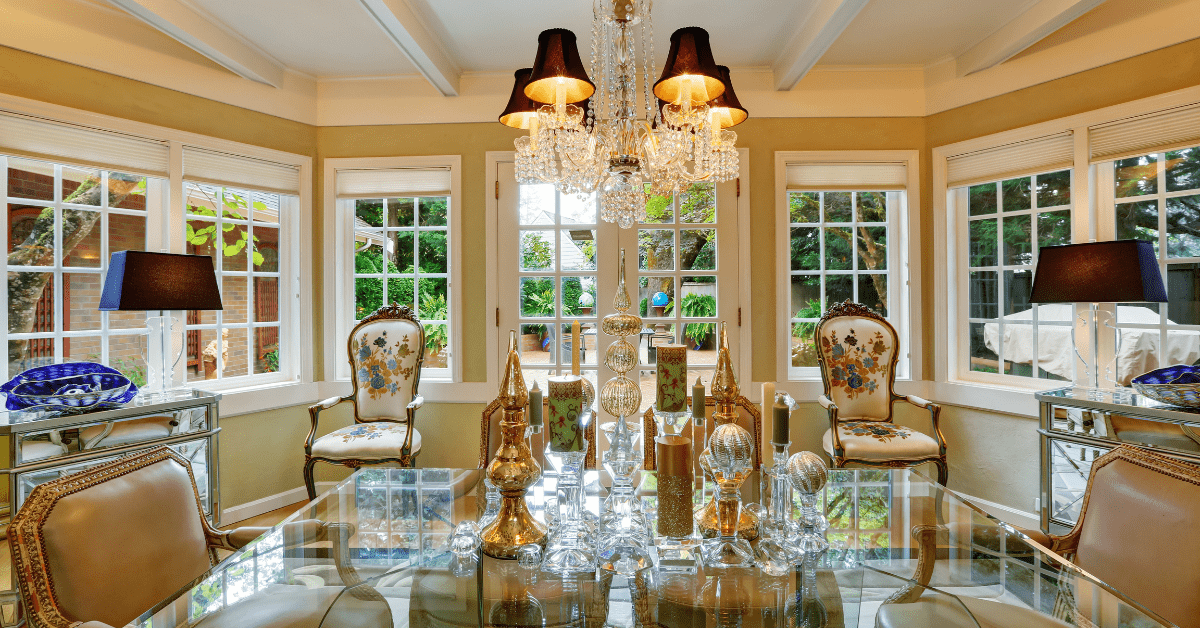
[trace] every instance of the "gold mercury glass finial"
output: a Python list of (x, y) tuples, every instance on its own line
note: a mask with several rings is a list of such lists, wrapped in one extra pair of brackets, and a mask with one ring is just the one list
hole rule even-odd
[(518, 348), (516, 330), (510, 330), (509, 350), (504, 373), (500, 386), (499, 396), (502, 406), (507, 410), (523, 409), (528, 404), (528, 392), (523, 377)]
[(718, 355), (715, 373), (711, 383), (712, 396), (716, 407), (713, 416), (715, 426), (737, 420), (736, 401), (740, 391), (736, 375), (733, 369), (728, 343), (727, 325), (724, 321), (720, 325)]
[(626, 282), (625, 265), (625, 251), (622, 247), (620, 254), (617, 291), (614, 300), (614, 307), (618, 312), (625, 313), (631, 306), (631, 302), (627, 288)]

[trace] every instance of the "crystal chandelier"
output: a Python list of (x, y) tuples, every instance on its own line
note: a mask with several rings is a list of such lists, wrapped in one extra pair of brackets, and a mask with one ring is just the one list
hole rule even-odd
[(667, 61), (658, 81), (652, 83), (653, 35), (650, 13), (652, 0), (594, 0), (593, 10), (591, 75), (599, 79), (593, 84), (579, 56), (574, 33), (561, 28), (542, 31), (534, 66), (516, 71), (514, 89), (499, 122), (530, 133), (515, 140), (517, 180), (521, 183), (552, 183), (562, 193), (586, 197), (598, 191), (602, 218), (625, 229), (644, 219), (647, 194), (668, 196), (694, 181), (732, 181), (739, 169), (735, 132), (728, 130), (749, 116), (734, 94), (727, 67), (714, 64), (707, 31), (695, 26), (673, 32)]

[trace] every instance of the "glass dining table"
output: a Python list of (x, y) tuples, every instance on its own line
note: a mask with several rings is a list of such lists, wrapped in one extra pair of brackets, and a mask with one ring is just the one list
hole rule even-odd
[[(628, 576), (601, 572), (563, 577), (478, 553), (460, 558), (448, 549), (457, 522), (478, 519), (486, 506), (482, 469), (377, 469), (358, 471), (134, 622), (138, 628), (209, 626), (655, 626), (869, 627), (930, 626), (999, 627), (1059, 626), (1136, 627), (1172, 625), (926, 477), (911, 470), (832, 470), (820, 500), (828, 519), (829, 548), (779, 577), (754, 568), (710, 569), (698, 564), (691, 574), (652, 567)], [(531, 512), (542, 521), (547, 500), (555, 495), (554, 475), (548, 472), (526, 495)], [(590, 511), (599, 512), (608, 476), (602, 471), (588, 471), (585, 500)], [(644, 471), (639, 490), (646, 514), (654, 521), (656, 474)], [(759, 480), (753, 476), (742, 488), (746, 502), (758, 500)]]

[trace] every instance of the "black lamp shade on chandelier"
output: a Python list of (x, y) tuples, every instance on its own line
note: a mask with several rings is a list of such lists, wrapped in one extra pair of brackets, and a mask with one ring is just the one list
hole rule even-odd
[(724, 92), (719, 96), (708, 103), (710, 107), (717, 115), (717, 120), (722, 128), (728, 128), (744, 122), (748, 117), (748, 111), (740, 104), (734, 91), (730, 77), (730, 72), (728, 66), (717, 66), (724, 86)]
[(657, 97), (670, 103), (679, 103), (685, 81), (691, 84), (691, 99), (694, 104), (700, 104), (717, 98), (724, 93), (725, 88), (711, 50), (708, 32), (700, 27), (685, 27), (675, 31), (670, 38), (671, 45), (663, 72), (659, 80), (654, 85), (653, 92)]
[(506, 107), (499, 117), (501, 123), (512, 128), (529, 129), (529, 118), (536, 114), (537, 110), (541, 105), (528, 98), (525, 94), (525, 87), (529, 84), (532, 68), (523, 68), (515, 71), (515, 83)]
[(557, 85), (561, 82), (565, 84), (565, 103), (576, 103), (590, 98), (595, 91), (595, 85), (589, 78), (579, 55), (574, 33), (566, 29), (556, 28), (543, 31), (538, 38), (539, 45), (529, 81), (524, 90), (525, 95), (536, 102), (554, 105)]
[(98, 309), (102, 311), (127, 310), (149, 311), (156, 310), (223, 310), (212, 258), (208, 256), (135, 251), (120, 251), (112, 254)]
[(1077, 303), (1167, 302), (1167, 298), (1152, 242), (1137, 240), (1119, 240), (1048, 247), (1040, 248), (1030, 300), (1034, 303)]

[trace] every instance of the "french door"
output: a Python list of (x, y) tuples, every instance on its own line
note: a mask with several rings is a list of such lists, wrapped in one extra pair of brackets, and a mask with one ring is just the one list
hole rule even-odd
[[(599, 330), (600, 319), (613, 312), (620, 250), (625, 249), (627, 286), (634, 313), (643, 317), (643, 329), (628, 340), (638, 348), (639, 366), (630, 376), (642, 385), (642, 412), (654, 403), (654, 379), (657, 347), (664, 344), (687, 343), (689, 380), (701, 376), (707, 388), (715, 371), (718, 324), (723, 321), (730, 325), (729, 342), (735, 366), (739, 364), (738, 301), (737, 201), (734, 184), (696, 184), (672, 198), (651, 197), (647, 220), (628, 230), (600, 220), (596, 196), (584, 199), (558, 193), (551, 184), (517, 184), (512, 162), (499, 162), (498, 167), (497, 267), (499, 284), (498, 360), (507, 354), (510, 330), (516, 330), (526, 384), (546, 390), (546, 378), (570, 372), (572, 352), (579, 352), (581, 374), (598, 390), (614, 374), (603, 363), (604, 351), (614, 339)], [(572, 346), (571, 324), (578, 319), (581, 330), (579, 347)], [(612, 420), (602, 413), (601, 421)]]

